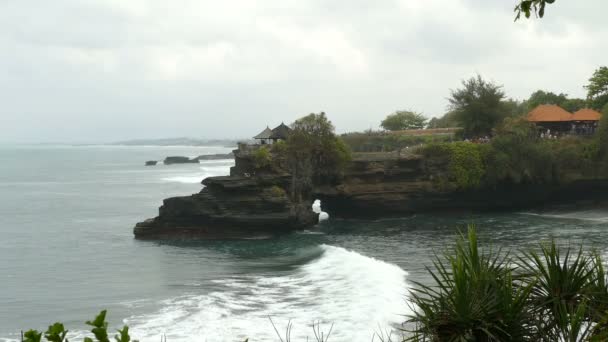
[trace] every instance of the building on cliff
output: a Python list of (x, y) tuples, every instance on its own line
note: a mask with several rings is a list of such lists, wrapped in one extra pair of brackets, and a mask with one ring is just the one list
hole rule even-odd
[(599, 112), (591, 109), (582, 109), (573, 114), (556, 105), (539, 105), (528, 114), (527, 120), (536, 124), (540, 131), (546, 131), (550, 133), (567, 134), (586, 135), (593, 134), (598, 125), (601, 115)]
[(259, 140), (259, 144), (263, 144), (261, 145), (267, 144), (272, 142), (271, 138), (273, 134), (272, 130), (267, 126), (262, 132), (252, 138), (256, 139), (254, 140)]
[(271, 130), (268, 126), (260, 133), (253, 138), (256, 140), (258, 140), (261, 145), (276, 143), (277, 141), (286, 140), (291, 132), (291, 128), (290, 128), (282, 122), (280, 125)]

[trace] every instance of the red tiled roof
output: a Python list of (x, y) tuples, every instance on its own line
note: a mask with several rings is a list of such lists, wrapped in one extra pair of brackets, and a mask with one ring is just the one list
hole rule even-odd
[(560, 107), (556, 105), (539, 105), (528, 114), (527, 120), (533, 122), (555, 122), (572, 121), (572, 114)]
[(599, 121), (601, 117), (600, 113), (592, 109), (585, 108), (578, 111), (573, 114), (571, 120), (574, 121)]

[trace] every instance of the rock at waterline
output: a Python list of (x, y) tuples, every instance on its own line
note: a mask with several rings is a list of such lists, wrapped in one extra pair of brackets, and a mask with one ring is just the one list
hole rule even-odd
[(146, 161), (145, 164), (145, 166), (153, 166), (157, 165), (157, 161)]
[(194, 163), (199, 163), (198, 159), (191, 159), (187, 157), (181, 156), (169, 156), (171, 157), (166, 157), (163, 162), (166, 165), (175, 164)]
[(196, 159), (200, 161), (213, 160), (217, 160), (232, 159), (234, 158), (234, 154), (232, 153), (228, 153), (224, 154), (219, 154), (201, 155), (194, 159)]

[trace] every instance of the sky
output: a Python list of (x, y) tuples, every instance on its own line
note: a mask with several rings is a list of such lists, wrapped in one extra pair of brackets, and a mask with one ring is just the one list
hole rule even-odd
[(463, 80), (478, 74), (503, 86), (508, 96), (522, 100), (538, 89), (567, 93), (575, 97), (585, 97), (584, 85), (597, 67), (607, 64), (608, 0), (561, 0), (548, 7), (544, 19), (514, 21), (513, 8), (517, 0), (229, 0), (0, 0), (0, 142), (45, 142), (96, 143), (141, 138), (193, 137), (198, 138), (248, 138), (269, 126), (290, 122), (311, 112), (325, 111), (340, 133), (377, 127), (386, 114), (403, 109), (418, 111), (429, 117), (440, 116), (446, 111), (450, 89), (457, 89)]

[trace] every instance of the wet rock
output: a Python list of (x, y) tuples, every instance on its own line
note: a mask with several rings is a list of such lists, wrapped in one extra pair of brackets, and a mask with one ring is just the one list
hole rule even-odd
[(189, 157), (179, 156), (169, 156), (164, 159), (163, 163), (166, 165), (176, 164), (195, 163), (199, 163), (198, 159), (194, 158), (195, 159), (190, 159)]

